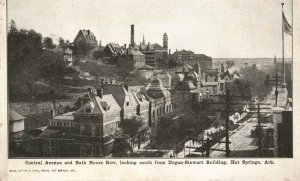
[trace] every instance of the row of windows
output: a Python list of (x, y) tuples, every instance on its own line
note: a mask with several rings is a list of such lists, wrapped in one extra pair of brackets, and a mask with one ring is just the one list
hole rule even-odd
[[(93, 136), (91, 137), (96, 136), (96, 125), (90, 125), (80, 124), (80, 135), (83, 135), (86, 129), (88, 129), (89, 126), (91, 130), (91, 136)], [(105, 125), (105, 129), (104, 132), (107, 133), (113, 132), (115, 130), (119, 128), (119, 120), (118, 122), (110, 123)]]
[[(156, 110), (157, 111), (153, 110), (152, 115), (153, 118), (160, 116), (160, 115), (165, 113), (165, 111), (164, 107), (162, 107), (158, 109)], [(171, 105), (167, 105), (166, 108), (166, 113), (170, 112), (172, 108), (171, 109)]]
[(49, 124), (52, 126), (63, 127), (67, 127), (74, 126), (74, 123), (70, 122), (63, 122), (53, 121)]

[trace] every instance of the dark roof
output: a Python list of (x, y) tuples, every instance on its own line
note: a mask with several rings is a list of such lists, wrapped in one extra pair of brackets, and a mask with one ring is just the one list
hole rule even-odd
[(164, 48), (162, 46), (156, 43), (155, 43), (151, 45), (152, 47), (152, 49), (156, 50)]
[(146, 93), (147, 96), (154, 99), (160, 98), (164, 97), (167, 98), (171, 96), (170, 92), (166, 89), (165, 88), (163, 85), (161, 80), (157, 78), (158, 79), (154, 79), (151, 83), (149, 88)]
[(9, 121), (16, 121), (25, 119), (25, 117), (24, 117), (15, 111), (9, 108)]
[(115, 99), (119, 105), (120, 107), (124, 107), (125, 101), (125, 97), (130, 95), (129, 94), (128, 92), (123, 85), (117, 84), (105, 84), (105, 86), (103, 88), (103, 93), (106, 94), (112, 94)]
[(205, 58), (203, 57), (207, 58), (211, 58), (211, 57), (204, 54), (195, 54), (195, 57), (202, 57)]
[(190, 54), (194, 55), (194, 52), (189, 50), (184, 50), (184, 49), (180, 51), (176, 51), (172, 54), (174, 55), (181, 54)]
[(190, 81), (180, 81), (176, 84), (175, 89), (178, 90), (191, 90), (196, 89), (196, 88), (192, 82)]
[(88, 40), (92, 41), (96, 41), (96, 38), (93, 33), (89, 30), (80, 30), (80, 31), (84, 37)]

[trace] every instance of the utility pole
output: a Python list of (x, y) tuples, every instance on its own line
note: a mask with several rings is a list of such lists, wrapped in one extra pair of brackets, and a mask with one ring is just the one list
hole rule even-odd
[[(269, 85), (269, 82), (275, 82), (275, 96), (276, 100), (275, 98), (275, 104), (277, 108), (278, 100), (278, 93), (279, 93), (278, 89), (278, 85), (280, 82), (281, 77), (279, 77), (277, 71), (275, 74), (275, 80), (274, 77), (267, 76), (266, 81), (265, 79), (265, 84), (268, 85)], [(272, 78), (274, 79), (271, 79)]]
[(262, 153), (261, 136), (262, 138), (261, 133), (261, 122), (260, 118), (261, 120), (260, 115), (260, 108), (259, 101), (257, 105), (258, 107), (257, 111), (258, 117), (258, 123), (259, 137), (259, 155), (261, 158)]
[[(262, 157), (262, 133), (263, 127), (267, 127), (266, 126), (262, 126), (261, 123), (261, 119), (264, 118), (268, 118), (266, 117), (262, 117), (261, 114), (261, 109), (271, 109), (269, 108), (261, 108), (260, 105), (261, 107), (261, 103), (258, 102), (257, 104), (257, 108), (253, 108), (253, 109), (257, 109), (257, 118), (258, 124), (259, 125), (255, 126), (258, 130), (258, 147), (259, 157)], [(264, 105), (266, 105), (265, 103)]]
[(225, 124), (226, 126), (225, 125), (226, 135), (226, 157), (229, 157), (230, 153), (229, 144), (229, 108), (230, 90), (227, 90), (226, 95), (225, 101), (226, 107), (225, 113), (226, 115)]

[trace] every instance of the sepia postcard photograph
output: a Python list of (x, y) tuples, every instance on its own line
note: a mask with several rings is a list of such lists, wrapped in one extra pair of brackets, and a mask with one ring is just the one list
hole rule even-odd
[(39, 165), (49, 161), (58, 164), (60, 159), (77, 159), (76, 164), (85, 164), (85, 159), (93, 159), (96, 164), (102, 160), (108, 160), (108, 164), (115, 164), (113, 160), (118, 159), (117, 165), (129, 165), (140, 159), (157, 164), (167, 163), (172, 165), (201, 163), (222, 165), (233, 164), (274, 164), (272, 158), (293, 159), (297, 150), (293, 147), (295, 124), (293, 113), (293, 56), (293, 43), (294, 2), (290, 0), (164, 0), (160, 1), (130, 0), (121, 1), (113, 0), (56, 0), (52, 1), (38, 0), (8, 0), (0, 3), (6, 10), (6, 18), (1, 19), (6, 43), (1, 45), (1, 51), (5, 49), (6, 60), (1, 60), (1, 69), (6, 69), (6, 79), (1, 82), (7, 88), (6, 100), (1, 107), (7, 111), (5, 127), (7, 141), (2, 146), (8, 154), (3, 156), (9, 160), (24, 160), (26, 165)]

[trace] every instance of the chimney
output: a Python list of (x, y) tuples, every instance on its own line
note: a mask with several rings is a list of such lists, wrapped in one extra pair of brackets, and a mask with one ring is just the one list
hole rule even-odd
[(87, 90), (89, 95), (90, 94), (92, 93), (92, 90), (90, 86)]
[(125, 50), (126, 48), (126, 44), (124, 44)]
[(134, 40), (134, 26), (132, 23), (131, 28), (131, 46), (133, 49), (135, 45)]
[(177, 48), (176, 51), (177, 53)]
[(56, 102), (53, 98), (52, 105), (53, 103), (53, 109), (51, 111), (51, 118), (54, 118), (55, 117), (57, 112), (56, 109)]
[(52, 109), (54, 110), (51, 110), (51, 118), (53, 119), (56, 115), (56, 110)]
[(102, 99), (103, 95), (103, 89), (98, 89), (97, 91), (97, 95)]
[(171, 53), (171, 49), (169, 49), (169, 56)]
[(88, 34), (89, 36), (90, 34), (90, 30), (87, 30)]
[(103, 89), (104, 85), (105, 81), (104, 83), (105, 79), (103, 78), (101, 78), (101, 85)]
[(125, 84), (124, 87), (128, 92), (128, 84)]

